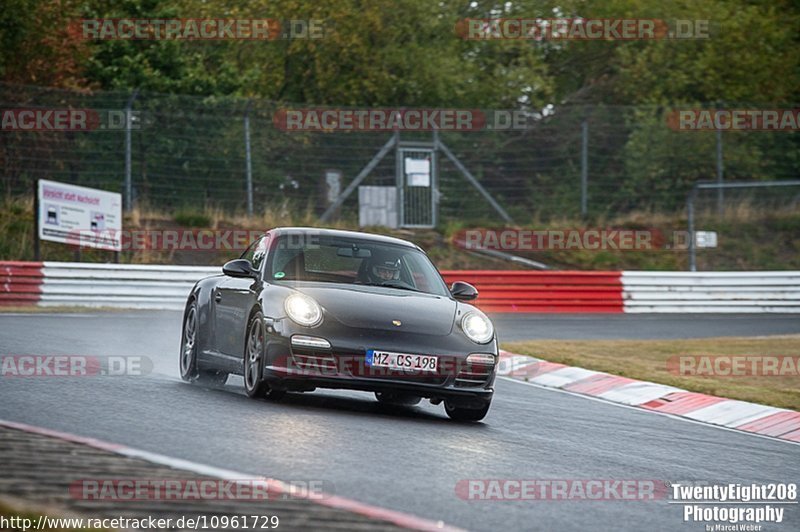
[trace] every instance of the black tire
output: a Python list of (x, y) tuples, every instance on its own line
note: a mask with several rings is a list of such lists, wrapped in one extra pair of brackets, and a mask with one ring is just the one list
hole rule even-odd
[(419, 404), (422, 398), (419, 396), (405, 394), (382, 392), (375, 392), (375, 396), (379, 403), (398, 406), (413, 406)]
[(185, 312), (183, 323), (181, 342), (179, 357), (179, 364), (181, 377), (184, 381), (191, 382), (196, 380), (199, 373), (197, 365), (197, 328), (198, 324), (197, 319), (197, 306), (195, 301), (192, 301)]
[(490, 407), (491, 403), (487, 403), (485, 406), (476, 409), (454, 406), (451, 405), (445, 400), (445, 409), (447, 414), (453, 421), (476, 422), (482, 420), (487, 414)]
[(182, 333), (179, 364), (180, 368), (181, 377), (184, 381), (217, 386), (223, 385), (227, 381), (228, 373), (220, 371), (201, 369), (197, 359), (197, 334), (199, 326), (197, 318), (197, 305), (195, 301), (192, 301), (185, 314)]
[(264, 354), (266, 337), (263, 316), (258, 310), (251, 318), (247, 328), (244, 356), (244, 369), (243, 373), (245, 390), (247, 395), (252, 398), (266, 398), (274, 400), (278, 400), (284, 396), (286, 392), (272, 388), (263, 378)]

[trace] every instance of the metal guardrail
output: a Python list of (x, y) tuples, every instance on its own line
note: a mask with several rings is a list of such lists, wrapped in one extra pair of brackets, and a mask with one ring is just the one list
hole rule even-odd
[(755, 313), (770, 312), (793, 313), (800, 312), (800, 271), (774, 272), (644, 272), (626, 271), (621, 274), (625, 312), (655, 313), (693, 313), (697, 312), (740, 313)]
[(42, 271), (42, 262), (0, 261), (0, 306), (17, 306), (36, 305), (41, 297), (41, 286), (43, 282), (44, 275)]
[(44, 262), (42, 270), (44, 275), (39, 306), (47, 307), (60, 306), (107, 307), (142, 309), (168, 309), (181, 310), (193, 285), (201, 278), (222, 273), (220, 267), (98, 264)]
[[(772, 272), (660, 272), (626, 271), (622, 272), (516, 271), (489, 270), (485, 271), (442, 271), (448, 284), (460, 279), (474, 284), (480, 292), (476, 305), (488, 312), (661, 312), (667, 313), (724, 312), (742, 313), (763, 312), (800, 313), (800, 271)], [(13, 306), (36, 305), (41, 306), (108, 307), (142, 309), (182, 309), (187, 295), (196, 281), (204, 277), (221, 273), (221, 267), (97, 264), (49, 262), (0, 262), (0, 305)]]
[(474, 284), (480, 293), (476, 304), (485, 311), (493, 312), (623, 312), (622, 284), (620, 280), (621, 272), (527, 271), (513, 271), (490, 270), (486, 271), (446, 271), (442, 273), (448, 284), (459, 279)]

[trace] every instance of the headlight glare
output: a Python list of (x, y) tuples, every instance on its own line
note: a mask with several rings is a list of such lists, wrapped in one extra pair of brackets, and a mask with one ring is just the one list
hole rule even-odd
[(493, 338), (494, 334), (493, 326), (489, 319), (481, 313), (474, 311), (470, 311), (465, 314), (462, 319), (461, 324), (462, 329), (468, 338), (477, 343), (482, 344), (489, 342)]
[(322, 320), (322, 310), (316, 301), (310, 297), (300, 293), (294, 293), (287, 297), (284, 304), (285, 310), (290, 319), (302, 326), (311, 327), (318, 325)]

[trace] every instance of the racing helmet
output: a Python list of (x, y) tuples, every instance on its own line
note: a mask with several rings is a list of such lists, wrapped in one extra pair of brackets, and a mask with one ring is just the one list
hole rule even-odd
[(400, 277), (400, 260), (396, 258), (386, 257), (378, 257), (371, 260), (367, 273), (371, 282), (380, 283), (392, 280), (398, 280)]

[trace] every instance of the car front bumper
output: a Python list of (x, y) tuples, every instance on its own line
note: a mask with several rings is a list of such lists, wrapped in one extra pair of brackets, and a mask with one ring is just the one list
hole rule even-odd
[[(288, 390), (309, 391), (318, 388), (344, 389), (414, 395), (469, 408), (480, 408), (492, 400), (499, 351), (496, 340), (482, 346), (471, 342), (458, 331), (446, 336), (428, 337), (405, 332), (343, 329), (332, 330), (301, 328), (286, 320), (279, 324), (268, 323), (268, 335), (263, 377), (272, 387)], [(439, 363), (436, 372), (411, 372), (366, 366), (366, 356), (369, 349), (391, 352), (437, 356)], [(330, 342), (329, 348), (292, 345), (291, 337), (295, 335), (313, 336)], [(496, 362), (492, 366), (467, 364), (469, 354), (492, 354)]]

